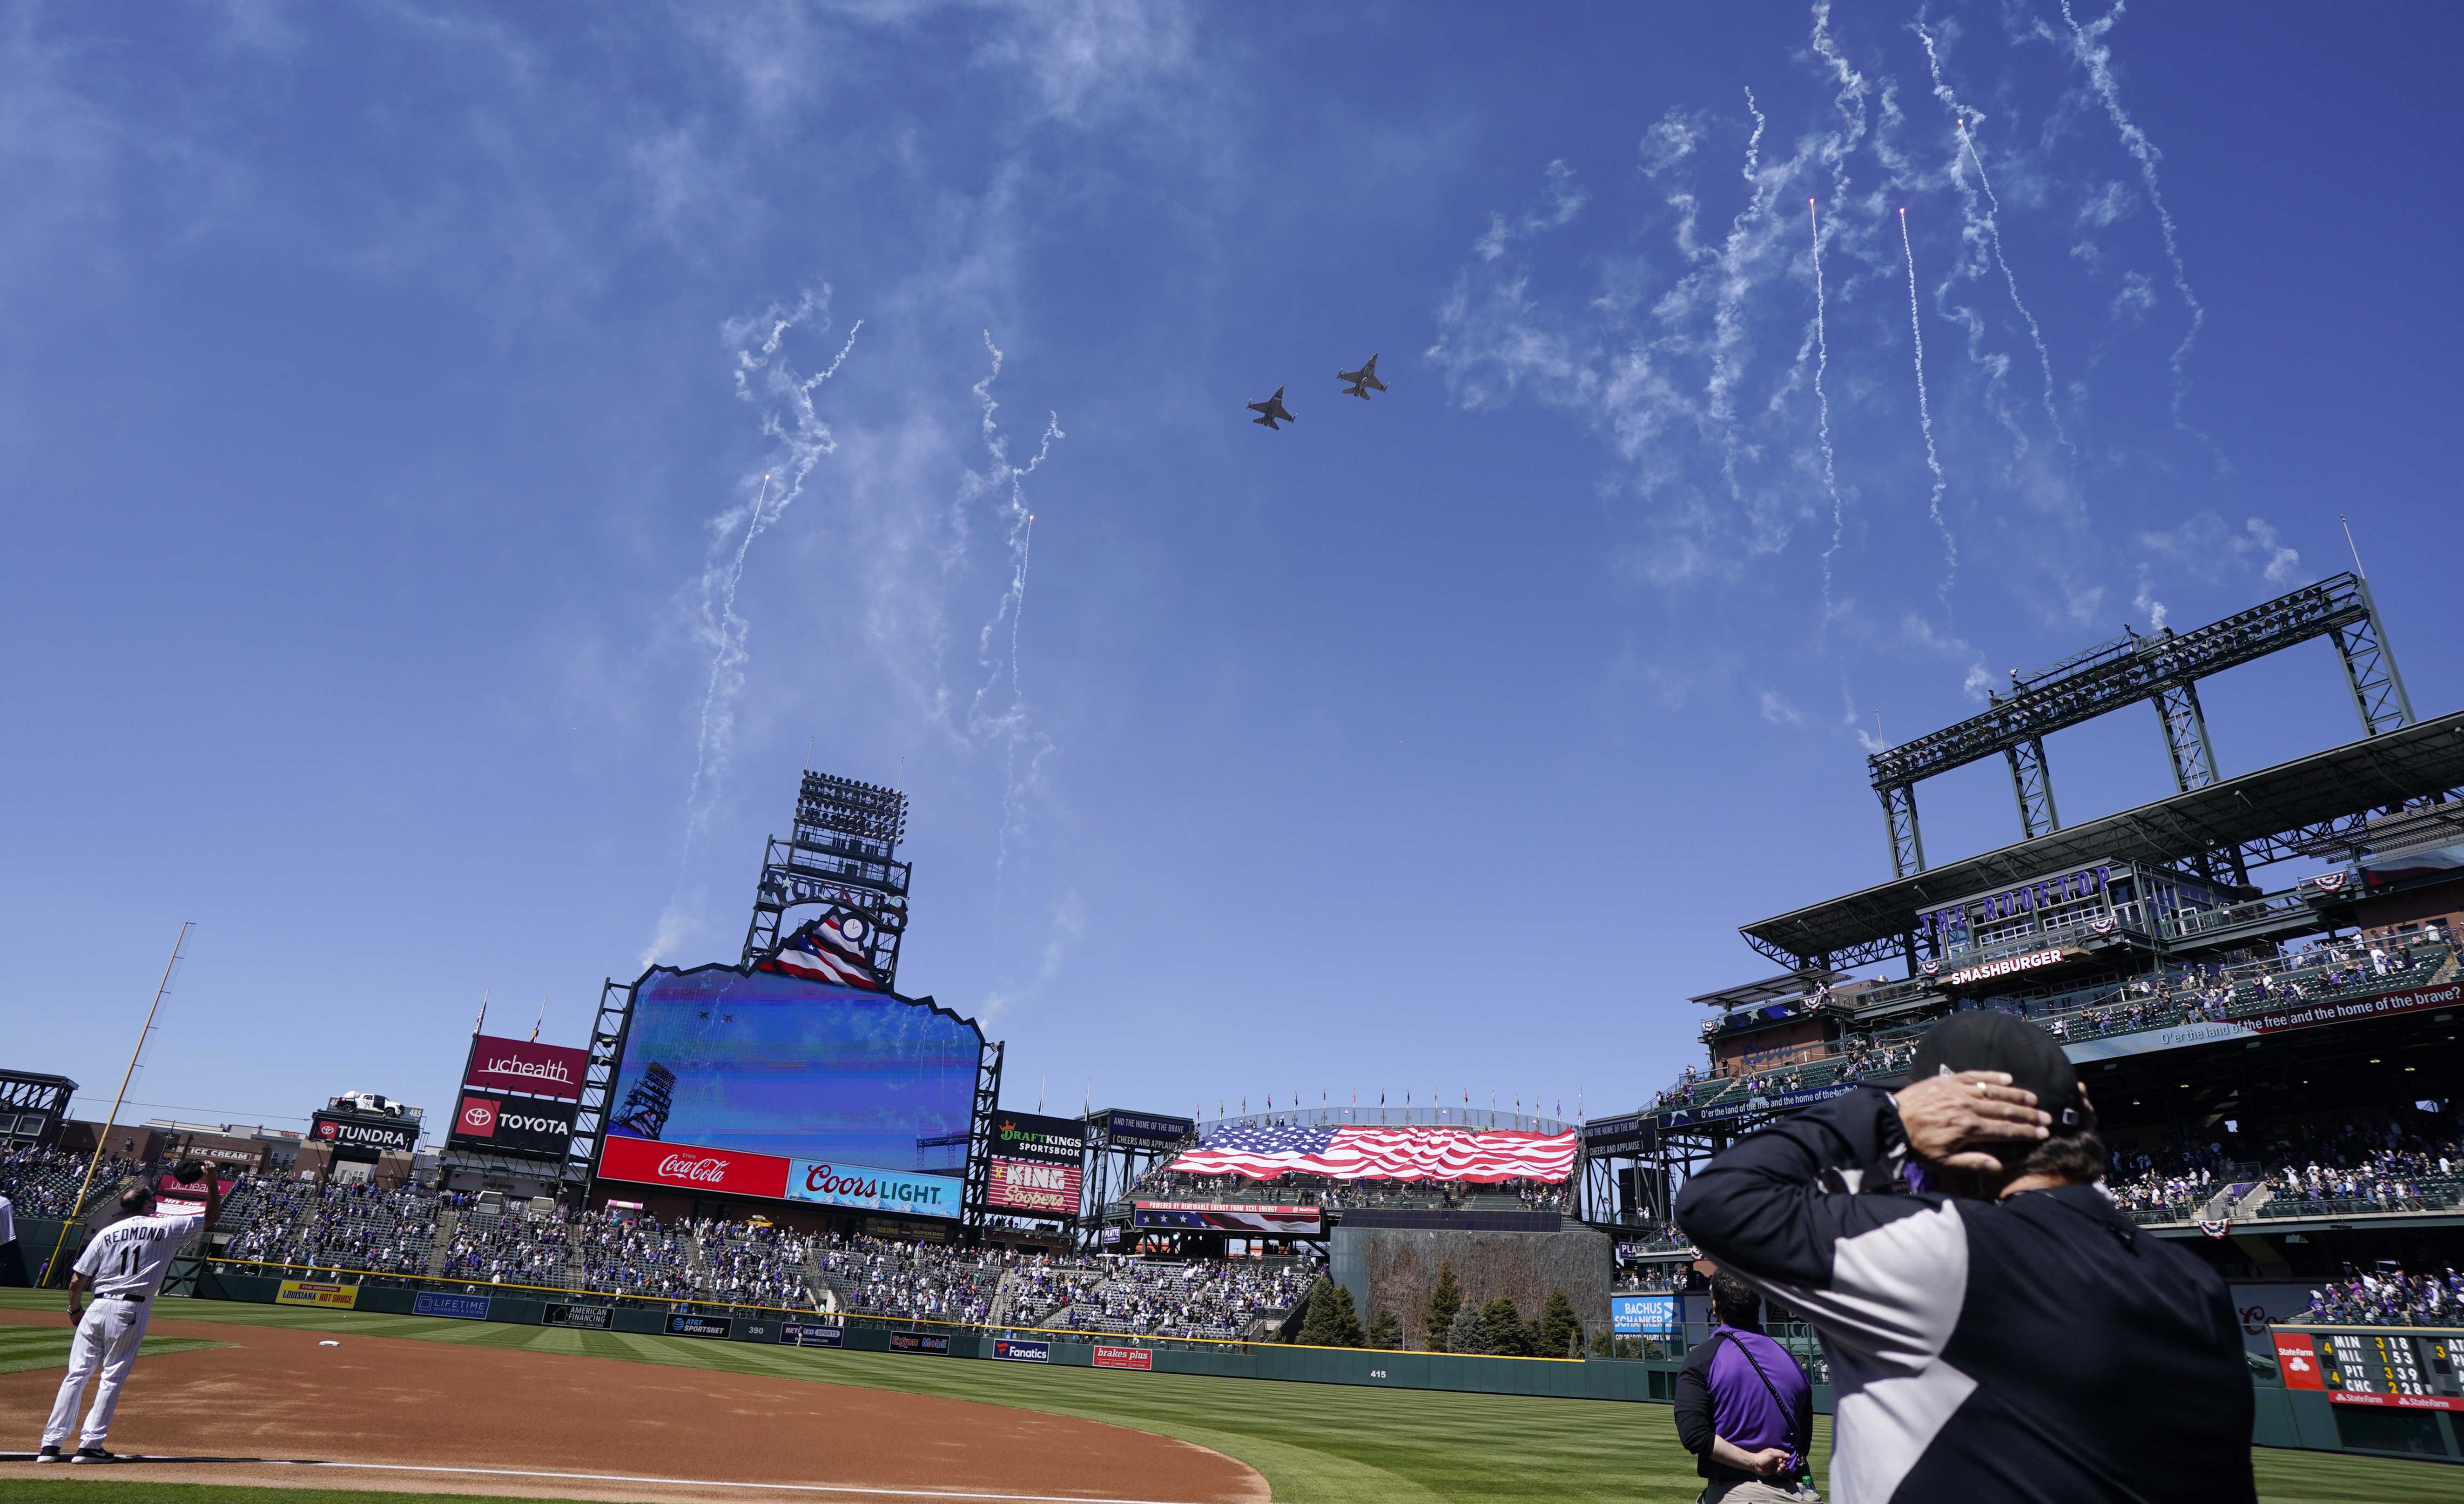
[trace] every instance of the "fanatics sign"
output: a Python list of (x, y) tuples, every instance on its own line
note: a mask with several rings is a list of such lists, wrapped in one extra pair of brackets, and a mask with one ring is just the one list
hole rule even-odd
[(785, 1199), (790, 1162), (784, 1158), (738, 1151), (724, 1151), (627, 1137), (609, 1137), (604, 1141), (599, 1172), (602, 1177), (693, 1190)]

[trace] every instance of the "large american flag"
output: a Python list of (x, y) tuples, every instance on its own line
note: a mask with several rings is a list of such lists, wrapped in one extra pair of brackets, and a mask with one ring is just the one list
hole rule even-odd
[(1201, 1174), (1229, 1173), (1261, 1180), (1293, 1171), (1341, 1180), (1382, 1179), (1494, 1183), (1514, 1179), (1558, 1182), (1571, 1176), (1577, 1135), (1502, 1131), (1471, 1131), (1434, 1126), (1230, 1126), (1220, 1127), (1168, 1166), (1174, 1171)]
[(867, 932), (862, 917), (835, 908), (828, 915), (797, 930), (775, 953), (756, 965), (757, 970), (769, 970), (860, 989), (877, 991), (884, 989), (881, 979), (866, 960), (858, 939)]

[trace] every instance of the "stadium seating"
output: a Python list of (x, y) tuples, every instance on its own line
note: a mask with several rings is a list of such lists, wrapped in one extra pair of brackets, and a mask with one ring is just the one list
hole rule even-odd
[(2369, 1325), (2456, 1328), (2464, 1325), (2464, 1276), (2451, 1267), (2433, 1275), (2408, 1275), (2399, 1270), (2384, 1270), (2312, 1289), (2310, 1308), (2294, 1319), (2300, 1323), (2327, 1325)]
[[(2396, 987), (2446, 983), (2464, 971), (2464, 962), (2452, 943), (2440, 937), (2393, 946), (2349, 941), (2325, 943), (2233, 963), (2172, 967), (2160, 978), (2114, 984), (2030, 1008), (2024, 1014), (2065, 1041), (2167, 1027), (2193, 1021), (2222, 1021), (2293, 1005), (2340, 1001)], [(1690, 1065), (1678, 1083), (1657, 1094), (1654, 1110), (1709, 1108), (1903, 1070), (1916, 1039), (1931, 1019), (1857, 1033), (1824, 1055), (1784, 1067), (1704, 1078)], [(1892, 986), (1924, 989), (1922, 980)]]

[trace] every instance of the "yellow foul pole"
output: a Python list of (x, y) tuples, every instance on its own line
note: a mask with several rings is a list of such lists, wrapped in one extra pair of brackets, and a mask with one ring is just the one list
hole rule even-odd
[[(163, 999), (184, 950), (186, 938), (193, 923), (184, 922), (151, 1004), (102, 1131), (98, 1136), (96, 1147), (71, 1210), (72, 1217), (83, 1208), (101, 1157), (106, 1151), (109, 1134), (116, 1126), (118, 1113), (125, 1100), (125, 1094)], [(70, 1218), (63, 1218), (60, 1233), (39, 1283), (47, 1283), (64, 1246)]]

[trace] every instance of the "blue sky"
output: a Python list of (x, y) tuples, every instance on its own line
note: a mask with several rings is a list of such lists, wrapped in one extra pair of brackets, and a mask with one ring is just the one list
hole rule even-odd
[[(915, 916), (900, 976), (1008, 1040), (1008, 1104), (1157, 1109), (1360, 1093), (1630, 1107), (1695, 1051), (1687, 994), (1764, 973), (1734, 926), (1888, 873), (1862, 747), (1969, 713), (1980, 686), (2157, 617), (2187, 626), (2343, 567), (2348, 514), (2420, 710), (2458, 705), (2452, 457), (2456, 19), (2431, 7), (2320, 14), (2006, 4), (1508, 13), (1476, 6), (1234, 9), (1146, 1), (866, 3), (693, 8), (13, 5), (0, 11), (0, 472), (9, 476), (0, 927), (11, 961), (6, 1059), (110, 1090), (178, 923), (200, 926), (133, 1098), (209, 1120), (275, 1121), (347, 1088), (444, 1106), (483, 991), (496, 1027), (578, 1042), (604, 977), (736, 953), (759, 857), (805, 763), (911, 791)], [(2205, 687), (2221, 762), (2244, 771), (2354, 732), (2330, 650), (2319, 644)], [(2050, 756), (2072, 819), (2166, 791), (2153, 713), (2061, 733)], [(2014, 835), (2005, 775), (1984, 765), (1925, 788), (1928, 850), (1938, 861)], [(1376, 350), (1390, 394), (1342, 400), (1331, 373)], [(1283, 383), (1298, 423), (1268, 434), (1241, 406)]]

